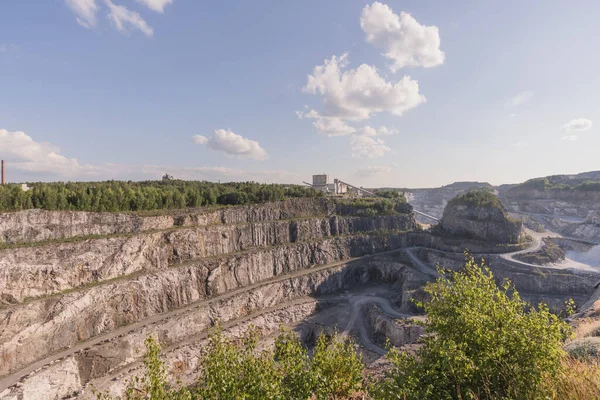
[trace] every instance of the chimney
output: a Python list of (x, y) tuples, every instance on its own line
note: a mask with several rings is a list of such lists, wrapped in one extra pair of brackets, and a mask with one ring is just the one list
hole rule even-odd
[(5, 175), (5, 163), (3, 159), (1, 162), (1, 184), (4, 185), (6, 184)]

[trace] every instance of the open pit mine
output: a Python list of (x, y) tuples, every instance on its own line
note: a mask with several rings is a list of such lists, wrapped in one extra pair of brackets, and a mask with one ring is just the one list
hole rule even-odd
[(192, 384), (198, 375), (198, 360), (206, 341), (207, 331), (219, 321), (227, 335), (240, 336), (253, 324), (266, 345), (282, 325), (292, 328), (308, 346), (319, 332), (333, 330), (355, 337), (367, 363), (376, 363), (385, 353), (386, 340), (397, 347), (416, 345), (424, 331), (415, 321), (425, 317), (411, 299), (424, 299), (423, 285), (437, 277), (436, 265), (458, 270), (463, 264), (465, 248), (488, 263), (499, 282), (510, 278), (525, 300), (535, 303), (542, 301), (559, 310), (567, 299), (573, 299), (581, 312), (571, 318), (584, 338), (597, 326), (599, 273), (593, 269), (581, 270), (521, 262), (516, 255), (539, 251), (543, 242), (534, 233), (500, 212), (449, 201), (438, 228), (422, 231), (410, 206), (391, 215), (362, 216), (351, 207), (327, 198), (311, 198), (207, 210), (184, 210), (154, 215), (31, 210), (0, 214), (0, 400), (93, 398), (92, 388), (118, 395), (124, 391), (126, 379), (140, 372), (144, 341), (150, 334), (162, 342), (170, 379)]

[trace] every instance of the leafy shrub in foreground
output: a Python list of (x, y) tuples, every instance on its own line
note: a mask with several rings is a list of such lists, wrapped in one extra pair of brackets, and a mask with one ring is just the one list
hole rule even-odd
[[(289, 399), (306, 400), (347, 399), (362, 388), (364, 366), (353, 342), (337, 336), (319, 335), (312, 358), (293, 332), (283, 331), (276, 340), (275, 350), (257, 351), (257, 335), (253, 330), (238, 342), (225, 337), (219, 328), (210, 335), (206, 353), (200, 362), (200, 377), (193, 388), (168, 385), (165, 365), (160, 358), (160, 345), (150, 336), (146, 341), (146, 353), (144, 357), (145, 372), (142, 376), (133, 378), (128, 384), (125, 396), (126, 400), (140, 400), (145, 399), (160, 400), (233, 399)], [(97, 394), (98, 400), (114, 400), (106, 392)]]
[(570, 333), (570, 327), (543, 304), (533, 309), (519, 297), (518, 293), (508, 282), (499, 288), (496, 284), (491, 272), (485, 265), (477, 265), (470, 256), (463, 269), (457, 272), (441, 272), (441, 277), (434, 283), (428, 284), (425, 289), (432, 299), (422, 305), (428, 315), (426, 330), (429, 334), (415, 356), (392, 349), (388, 356), (393, 365), (387, 376), (374, 391), (375, 398), (386, 399), (531, 399), (543, 398), (549, 391), (545, 383), (562, 372), (561, 363), (565, 355), (562, 345)]

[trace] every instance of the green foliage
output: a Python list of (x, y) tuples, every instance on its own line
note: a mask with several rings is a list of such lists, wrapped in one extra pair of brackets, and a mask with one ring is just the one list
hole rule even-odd
[(256, 354), (256, 333), (252, 332), (242, 340), (241, 344), (237, 345), (223, 335), (219, 329), (210, 335), (207, 352), (201, 363), (201, 376), (197, 384), (196, 398), (207, 399), (275, 399), (281, 398), (282, 377), (279, 373), (277, 365), (274, 360), (272, 352), (266, 351)]
[[(161, 347), (157, 341), (152, 337), (148, 337), (145, 341), (146, 352), (143, 359), (145, 369), (145, 373), (141, 376), (134, 376), (128, 383), (125, 395), (125, 400), (142, 400), (146, 399), (159, 400), (191, 400), (194, 398), (192, 392), (188, 389), (184, 387), (171, 387), (167, 382), (167, 373), (163, 362), (160, 358)], [(115, 400), (106, 392), (96, 394), (98, 400)]]
[(399, 197), (387, 198), (360, 198), (337, 200), (337, 212), (341, 215), (348, 215), (367, 216), (369, 217), (381, 215), (390, 215), (403, 214), (412, 212), (412, 206), (408, 204), (405, 197), (400, 195)]
[(559, 176), (553, 176), (542, 178), (531, 179), (515, 187), (517, 189), (530, 189), (544, 191), (549, 190), (572, 191), (570, 190), (589, 192), (600, 192), (600, 182), (587, 180), (588, 181), (577, 180), (575, 179), (570, 182), (563, 176), (557, 175)]
[(496, 208), (504, 210), (504, 208), (497, 196), (489, 190), (485, 189), (477, 189), (475, 190), (469, 191), (462, 195), (456, 197), (449, 201), (448, 205), (452, 206), (461, 205), (476, 207)]
[(346, 398), (352, 393), (359, 391), (362, 387), (362, 381), (363, 365), (361, 359), (358, 355), (353, 341), (344, 341), (340, 338), (335, 336), (331, 337), (320, 335), (317, 340), (315, 348), (310, 371), (315, 382), (314, 393), (317, 399)]
[(404, 201), (406, 201), (403, 194), (398, 191), (398, 190), (385, 189), (383, 190), (377, 190), (375, 194), (376, 194), (381, 197), (391, 199), (399, 199), (404, 198)]
[(600, 192), (600, 182), (596, 181), (587, 181), (578, 185), (573, 188), (575, 190), (583, 191), (587, 191)]
[(114, 212), (172, 209), (219, 205), (239, 205), (281, 200), (293, 197), (316, 197), (323, 196), (322, 192), (310, 188), (295, 185), (261, 184), (253, 182), (214, 183), (203, 181), (188, 181), (167, 179), (162, 181), (148, 181), (138, 182), (126, 181), (47, 183), (29, 183), (31, 190), (23, 191), (19, 185), (0, 185), (0, 211), (9, 211), (36, 208), (55, 210), (108, 211)]
[[(151, 399), (155, 400), (240, 399), (320, 400), (349, 398), (353, 393), (362, 389), (363, 373), (363, 364), (352, 340), (345, 341), (336, 335), (332, 336), (322, 335), (318, 337), (312, 358), (293, 332), (283, 330), (276, 340), (274, 351), (268, 350), (259, 352), (256, 347), (258, 335), (253, 329), (238, 342), (224, 336), (218, 326), (209, 336), (209, 342), (205, 354), (200, 362), (200, 379), (190, 388), (172, 386), (167, 383), (167, 373), (160, 356), (160, 345), (151, 337), (146, 340), (146, 352), (144, 356), (145, 375), (133, 378), (128, 384), (125, 396), (126, 400)], [(106, 393), (98, 393), (97, 400), (115, 400)]]
[(424, 345), (417, 352), (415, 356), (393, 350), (389, 354), (393, 367), (379, 386), (373, 390), (376, 399), (544, 399), (545, 381), (561, 372), (561, 361), (565, 354), (562, 348), (563, 341), (570, 335), (570, 327), (541, 303), (536, 310), (531, 308), (508, 282), (498, 288), (489, 269), (483, 265), (477, 265), (470, 256), (463, 270), (456, 272), (441, 272), (441, 277), (437, 281), (426, 286), (426, 292), (432, 297), (426, 304), (420, 304), (428, 314), (426, 329), (430, 334), (424, 340)]

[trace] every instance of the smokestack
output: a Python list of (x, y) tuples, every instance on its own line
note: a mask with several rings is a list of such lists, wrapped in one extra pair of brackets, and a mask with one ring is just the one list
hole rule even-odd
[(5, 175), (5, 164), (4, 160), (1, 160), (1, 184), (4, 185), (6, 184)]

